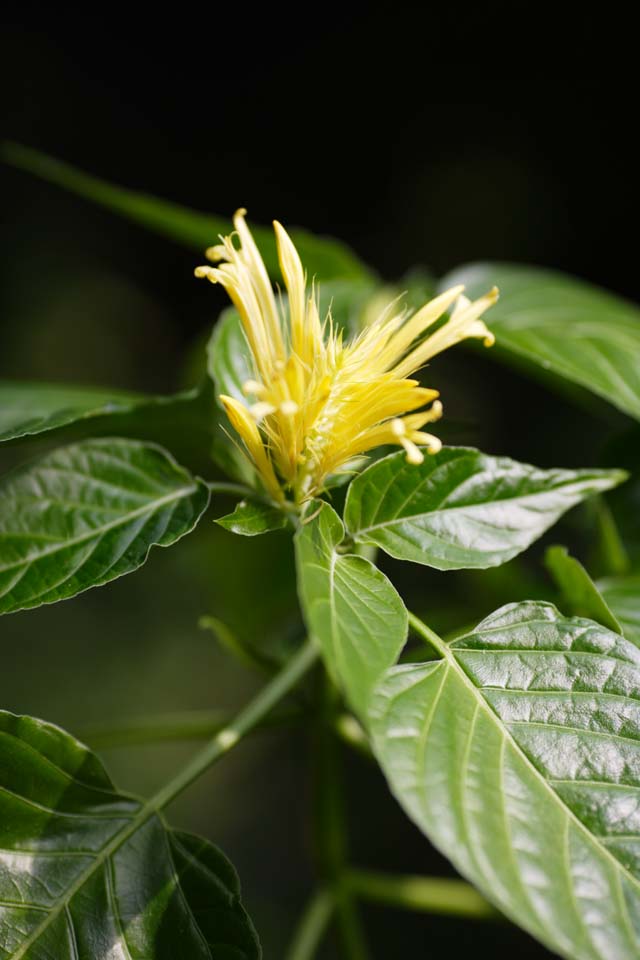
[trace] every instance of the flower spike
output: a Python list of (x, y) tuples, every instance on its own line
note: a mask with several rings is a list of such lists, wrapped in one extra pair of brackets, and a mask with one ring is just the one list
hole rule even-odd
[[(287, 293), (286, 305), (278, 304), (262, 259), (244, 218), (246, 211), (238, 210), (234, 217), (235, 232), (207, 250), (207, 259), (214, 264), (196, 267), (195, 276), (223, 285), (238, 311), (247, 342), (252, 375), (243, 387), (247, 403), (225, 396), (220, 398), (234, 430), (240, 437), (268, 495), (281, 505), (290, 497), (298, 506), (322, 492), (329, 476), (347, 470), (355, 459), (383, 444), (401, 445), (409, 463), (418, 464), (441, 448), (440, 440), (420, 428), (439, 419), (443, 409), (437, 392), (421, 386), (413, 376), (433, 356), (467, 338), (479, 338), (489, 347), (495, 339), (481, 317), (499, 296), (496, 287), (472, 303), (463, 294), (463, 286), (452, 287), (411, 315), (393, 301), (353, 340), (345, 341), (329, 313), (323, 322), (319, 315), (317, 285), (308, 292), (306, 275), (297, 250), (281, 223), (274, 222), (279, 261)], [(450, 317), (438, 324), (449, 309)]]

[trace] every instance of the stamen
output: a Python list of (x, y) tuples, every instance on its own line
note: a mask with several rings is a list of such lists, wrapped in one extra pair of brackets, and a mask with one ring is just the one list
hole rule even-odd
[(399, 438), (399, 440), (406, 452), (406, 461), (412, 465), (421, 465), (424, 461), (424, 456), (420, 449), (410, 440), (404, 436)]
[(265, 386), (257, 381), (249, 378), (242, 386), (242, 390), (245, 395), (251, 395), (260, 396), (264, 395), (267, 391)]
[(273, 405), (266, 402), (258, 402), (249, 408), (250, 412), (256, 421), (258, 422), (267, 416), (275, 412), (276, 408)]
[(391, 421), (390, 426), (391, 431), (394, 436), (399, 439), (405, 436), (406, 432), (406, 428), (403, 420), (399, 418), (396, 418)]
[(439, 400), (435, 400), (432, 404), (430, 411), (430, 418), (427, 422), (434, 422), (438, 420), (442, 417), (443, 413), (443, 403)]
[(412, 433), (412, 438), (415, 442), (425, 446), (430, 454), (433, 455), (441, 451), (442, 447), (442, 441), (433, 435), (420, 431), (416, 431)]
[[(280, 311), (265, 265), (244, 219), (246, 211), (238, 210), (234, 217), (235, 230), (207, 250), (207, 259), (216, 266), (198, 265), (194, 276), (223, 285), (239, 313), (254, 375), (241, 384), (246, 403), (237, 398), (221, 397), (230, 421), (271, 498), (285, 504), (289, 489), (299, 506), (324, 489), (327, 476), (352, 469), (368, 451), (392, 442), (402, 448), (409, 464), (419, 465), (442, 448), (441, 440), (421, 429), (442, 417), (443, 408), (436, 391), (422, 387), (413, 374), (432, 357), (468, 336), (480, 339), (489, 347), (495, 339), (481, 318), (498, 296), (495, 289), (472, 303), (463, 294), (461, 285), (445, 292), (412, 315), (390, 303), (374, 320), (370, 315), (360, 334), (348, 340), (334, 321), (330, 310), (321, 318), (314, 284), (309, 295), (304, 268), (293, 244), (281, 225), (275, 224), (278, 252), (288, 296)], [(433, 332), (431, 328), (448, 308), (452, 315)]]

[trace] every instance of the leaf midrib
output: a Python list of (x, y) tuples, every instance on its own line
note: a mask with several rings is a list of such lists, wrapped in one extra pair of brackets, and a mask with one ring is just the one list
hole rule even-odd
[(32, 930), (28, 937), (12, 955), (11, 960), (19, 960), (26, 955), (26, 951), (34, 944), (45, 931), (69, 905), (75, 895), (97, 870), (101, 868), (110, 857), (136, 832), (153, 816), (160, 814), (153, 799), (143, 805), (136, 816), (98, 852), (87, 867), (65, 891), (40, 924)]
[(616, 858), (603, 846), (598, 841), (598, 837), (591, 833), (587, 828), (554, 790), (520, 746), (502, 722), (498, 714), (482, 694), (482, 689), (476, 685), (456, 659), (454, 649), (443, 643), (439, 648), (449, 669), (453, 669), (473, 694), (500, 732), (509, 742), (518, 755), (530, 770), (537, 781), (541, 782), (552, 798), (553, 802), (557, 804), (596, 848), (611, 862), (616, 870), (623, 873), (634, 886), (640, 891), (640, 881)]
[(198, 491), (198, 485), (195, 483), (189, 486), (181, 488), (142, 507), (138, 508), (115, 520), (97, 527), (86, 533), (70, 539), (58, 542), (55, 546), (45, 549), (34, 555), (28, 556), (11, 564), (0, 567), (0, 574), (10, 571), (23, 566), (35, 563), (44, 558), (62, 550), (75, 546), (100, 537), (111, 530), (128, 523), (147, 513), (152, 513), (166, 505), (189, 496)]
[(412, 521), (419, 517), (435, 516), (439, 514), (450, 514), (463, 511), (470, 512), (474, 510), (485, 508), (494, 504), (502, 504), (514, 501), (522, 502), (550, 494), (560, 492), (573, 483), (587, 482), (589, 481), (572, 480), (561, 486), (521, 496), (513, 496), (500, 498), (473, 504), (450, 507), (436, 507), (435, 509), (402, 516), (397, 516), (388, 520), (365, 527), (359, 528), (353, 532), (356, 537), (378, 530)]

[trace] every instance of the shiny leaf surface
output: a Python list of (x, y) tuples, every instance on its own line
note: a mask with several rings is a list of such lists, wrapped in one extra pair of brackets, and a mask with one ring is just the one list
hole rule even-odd
[(637, 646), (590, 620), (562, 617), (551, 604), (530, 602), (503, 607), (449, 646), (440, 643), (443, 660), (394, 667), (378, 687), (371, 713), (376, 752), (400, 804), (437, 847), (506, 914), (560, 955), (579, 960), (633, 960), (640, 952), (640, 658)]
[(233, 533), (250, 537), (278, 530), (284, 529), (287, 525), (287, 517), (281, 510), (255, 501), (241, 501), (236, 507), (232, 513), (216, 520), (219, 525)]
[(327, 667), (361, 716), (365, 716), (372, 688), (387, 668), (395, 662), (406, 639), (407, 615), (403, 603), (389, 580), (367, 558), (340, 551), (344, 530), (341, 520), (330, 505), (324, 503), (310, 520), (305, 523), (295, 536), (298, 585), (304, 614), (310, 632), (320, 644)]
[(0, 482), (0, 612), (5, 613), (61, 600), (130, 572), (143, 565), (152, 545), (168, 546), (193, 529), (209, 502), (207, 485), (194, 478), (159, 447), (128, 440), (111, 438), (84, 441), (58, 450), (6, 475)]
[(472, 448), (445, 447), (439, 454), (426, 457), (421, 465), (408, 464), (402, 451), (376, 462), (354, 480), (349, 489), (345, 511), (345, 522), (348, 530), (359, 541), (376, 544), (393, 557), (425, 564), (439, 569), (484, 568), (501, 564), (519, 554), (551, 526), (563, 513), (586, 497), (613, 487), (627, 478), (625, 472), (613, 470), (543, 470), (505, 458), (489, 457)]

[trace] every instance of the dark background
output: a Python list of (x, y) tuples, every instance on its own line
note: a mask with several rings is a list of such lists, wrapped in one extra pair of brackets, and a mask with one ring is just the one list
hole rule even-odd
[[(389, 280), (420, 264), (439, 274), (470, 259), (496, 259), (536, 263), (570, 271), (635, 299), (640, 296), (637, 249), (628, 232), (638, 215), (637, 163), (626, 127), (591, 95), (569, 105), (550, 92), (530, 100), (466, 102), (489, 72), (499, 74), (503, 98), (512, 80), (497, 27), (484, 13), (434, 17), (429, 7), (417, 12), (330, 5), (295, 10), (183, 5), (166, 15), (100, 8), (71, 13), (36, 5), (6, 16), (1, 43), (3, 136), (62, 158), (103, 178), (222, 215), (244, 204), (256, 223), (273, 219), (341, 237)], [(58, 606), (8, 618), (2, 623), (3, 662), (0, 701), (5, 708), (42, 715), (81, 733), (83, 724), (131, 714), (236, 705), (254, 684), (195, 624), (200, 613), (213, 612), (244, 636), (272, 641), (296, 607), (287, 539), (248, 543), (204, 523), (196, 535), (170, 552), (158, 551), (140, 574)], [(166, 392), (193, 381), (200, 350), (223, 299), (191, 276), (199, 256), (15, 170), (2, 170), (4, 220), (0, 325), (0, 376), (91, 383)], [(196, 786), (176, 807), (175, 820), (220, 842), (240, 870), (248, 906), (264, 939), (266, 960), (279, 958), (311, 883), (308, 813), (313, 750), (304, 734), (270, 734), (246, 744)], [(588, 416), (476, 351), (439, 360), (430, 381), (443, 390), (448, 414), (467, 423), (468, 440), (486, 449), (547, 465), (597, 464), (612, 423), (607, 413)], [(398, 812), (377, 773), (363, 760), (347, 756), (354, 860), (372, 867), (421, 872), (451, 871)], [(537, 546), (525, 563), (488, 574), (449, 577), (397, 564), (387, 567), (436, 627), (448, 628), (520, 596), (548, 594)], [(500, 957), (546, 957), (543, 950), (514, 928), (421, 917), (380, 908), (365, 913), (375, 957), (465, 955), (470, 947)], [(163, 780), (192, 746), (112, 751), (106, 758), (119, 783), (144, 792)], [(539, 51), (538, 69), (557, 53), (546, 46)], [(589, 25), (581, 22), (572, 35), (578, 45)], [(568, 543), (575, 535), (571, 520), (562, 531)], [(459, 94), (461, 101), (441, 103), (440, 96)]]

